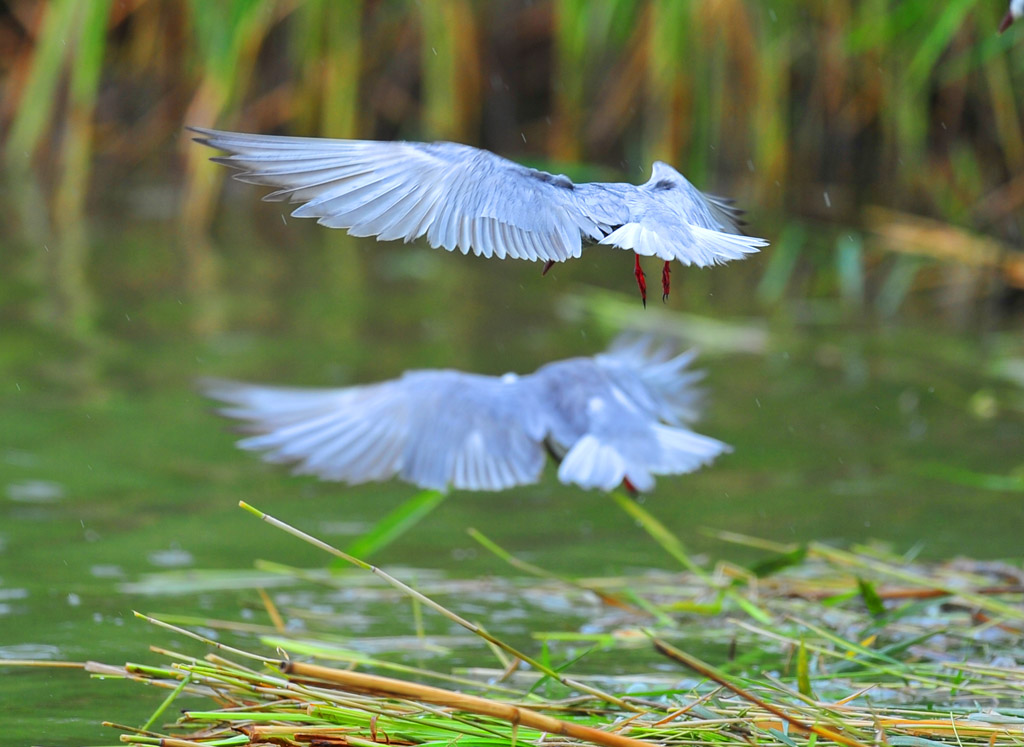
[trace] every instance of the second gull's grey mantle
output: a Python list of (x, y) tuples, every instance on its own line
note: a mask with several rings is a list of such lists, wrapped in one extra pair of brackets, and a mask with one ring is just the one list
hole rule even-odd
[(274, 136), (189, 128), (200, 135), (197, 141), (231, 154), (213, 160), (239, 170), (238, 180), (277, 188), (263, 199), (301, 204), (291, 215), (317, 219), (323, 226), (347, 229), (351, 235), (409, 242), (424, 236), (432, 247), (489, 257), (539, 260), (551, 264), (579, 257), (585, 243), (609, 245), (637, 253), (635, 272), (644, 300), (647, 291), (638, 256), (657, 256), (666, 262), (662, 277), (664, 296), (669, 291), (669, 261), (704, 267), (738, 259), (768, 244), (764, 239), (739, 234), (739, 213), (728, 200), (700, 192), (677, 170), (660, 161), (654, 163), (650, 180), (642, 185), (622, 183), (573, 183), (568, 177), (531, 169), (481, 149), (455, 143), (391, 142)]
[(354, 484), (398, 477), (417, 486), (434, 489), (499, 490), (538, 481), (548, 453), (560, 461), (558, 476), (562, 482), (609, 491), (621, 485), (644, 492), (654, 487), (656, 475), (689, 473), (731, 449), (720, 441), (695, 433), (686, 426), (697, 418), (700, 395), (694, 386), (701, 373), (686, 370), (695, 353), (676, 354), (672, 348), (641, 337), (619, 340), (605, 354), (550, 363), (527, 375), (484, 376), (452, 370), (411, 370), (398, 379), (367, 385), (333, 389), (298, 389), (209, 380), (202, 383), (204, 394), (228, 405), (218, 412), (244, 422), (243, 430), (251, 435), (238, 443), (241, 448), (262, 452), (265, 461), (295, 464), (294, 472)]

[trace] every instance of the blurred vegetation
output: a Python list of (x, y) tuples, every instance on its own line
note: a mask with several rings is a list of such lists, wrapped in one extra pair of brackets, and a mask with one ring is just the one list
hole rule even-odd
[[(40, 181), (33, 200), (20, 182), (22, 224), (42, 225), (62, 239), (56, 261), (72, 268), (85, 262), (81, 228), (87, 207), (121, 179), (181, 180), (180, 218), (192, 287), (211, 284), (206, 235), (223, 172), (210, 166), (207, 152), (187, 145), (184, 124), (323, 136), (462, 140), (582, 178), (645, 180), (651, 159), (669, 160), (703, 188), (738, 195), (746, 205), (781, 217), (774, 223), (760, 214), (756, 232), (774, 239), (757, 298), (772, 304), (810, 268), (803, 290), (818, 288), (817, 270), (825, 267), (828, 291), (854, 309), (870, 294), (882, 314), (892, 313), (918, 280), (936, 232), (950, 231), (942, 262), (977, 253), (972, 244), (983, 240), (987, 261), (968, 264), (975, 289), (1024, 288), (1024, 271), (1010, 245), (1019, 239), (1024, 189), (1024, 129), (1021, 124), (1024, 83), (1024, 26), (996, 34), (1004, 0), (781, 0), (767, 4), (748, 0), (606, 0), (385, 2), (376, 0), (91, 0), (9, 0), (0, 12), (0, 147), (9, 178), (32, 172)], [(915, 230), (918, 215), (938, 221), (916, 236), (914, 256), (891, 255), (891, 235)], [(73, 269), (59, 269), (70, 305), (83, 304)], [(807, 259), (809, 236), (825, 234), (824, 252)], [(868, 205), (883, 205), (889, 212), (864, 213)], [(878, 248), (885, 262), (866, 255)]]

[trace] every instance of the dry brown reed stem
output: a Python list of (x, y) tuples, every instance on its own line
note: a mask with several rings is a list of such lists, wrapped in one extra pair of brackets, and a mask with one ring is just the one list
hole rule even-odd
[(189, 630), (169, 624), (157, 619), (144, 614), (137, 611), (133, 611), (134, 616), (157, 626), (189, 637), (220, 650), (227, 651), (234, 654), (266, 663), (270, 663), (274, 661), (273, 659), (241, 650), (216, 641)]
[(128, 734), (132, 734), (140, 736), (145, 736), (156, 739), (163, 739), (159, 733), (153, 732), (127, 725), (109, 721), (102, 721), (100, 725), (106, 728), (111, 728)]
[(81, 669), (86, 667), (87, 662), (55, 661), (10, 659), (1, 661), (4, 667), (27, 667), (50, 668), (74, 668)]
[(880, 560), (831, 547), (814, 541), (808, 547), (810, 553), (824, 558), (835, 566), (868, 569), (915, 585), (942, 590), (964, 602), (991, 613), (995, 613), (1014, 620), (1024, 620), (1024, 609), (1019, 607), (979, 593), (974, 589), (967, 590), (959, 588), (948, 580), (929, 577), (906, 567), (895, 566)]
[(977, 268), (994, 269), (1000, 272), (1005, 282), (1013, 287), (1024, 287), (1024, 260), (1011, 250), (1008, 244), (990, 237), (979, 235), (945, 222), (873, 206), (864, 211), (867, 223), (885, 249), (895, 252), (918, 255)]
[[(901, 587), (884, 587), (875, 589), (877, 595), (881, 600), (928, 599), (953, 596), (953, 592), (945, 589)], [(811, 601), (820, 601), (833, 596), (838, 592), (832, 588), (822, 589), (796, 589), (780, 592), (780, 596), (784, 598), (796, 598)], [(1024, 586), (1018, 585), (1007, 585), (1003, 586), (992, 586), (973, 589), (972, 593), (982, 595), (996, 595), (1019, 594), (1024, 593)]]
[(257, 591), (272, 623), (276, 631), (280, 633), (285, 632), (286, 628), (284, 621), (277, 607), (265, 589), (259, 587)]
[(654, 639), (653, 644), (658, 653), (686, 666), (701, 675), (732, 691), (739, 696), (776, 716), (793, 728), (812, 733), (848, 747), (869, 747), (860, 741), (816, 724), (805, 723), (748, 691), (731, 682), (713, 667), (661, 640)]
[(310, 678), (338, 685), (350, 691), (394, 697), (443, 706), (466, 712), (502, 719), (514, 725), (522, 725), (546, 732), (610, 747), (649, 747), (652, 743), (561, 720), (526, 708), (431, 686), (408, 682), (387, 677), (331, 668), (302, 662), (284, 661), (279, 665), (282, 672), (293, 677)]

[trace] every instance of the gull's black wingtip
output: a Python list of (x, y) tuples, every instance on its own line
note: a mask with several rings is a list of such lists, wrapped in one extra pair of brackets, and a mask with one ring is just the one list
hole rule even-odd
[[(210, 161), (217, 164), (226, 166), (233, 169), (242, 170), (245, 168), (234, 161), (232, 156), (216, 156), (210, 157)], [(196, 141), (208, 146), (223, 150), (225, 149), (209, 141)]]
[(212, 138), (216, 136), (217, 131), (205, 128), (189, 125), (185, 125), (184, 129), (189, 132), (198, 134), (198, 137), (191, 137), (192, 141), (210, 147), (216, 147), (212, 142)]

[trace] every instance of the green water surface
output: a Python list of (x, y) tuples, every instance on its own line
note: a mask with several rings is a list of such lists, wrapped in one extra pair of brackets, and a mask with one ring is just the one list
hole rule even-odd
[[(597, 248), (541, 278), (539, 264), (492, 261), (342, 236), (280, 215), (276, 205), (235, 210), (203, 240), (183, 238), (169, 208), (153, 216), (139, 206), (91, 225), (75, 250), (22, 220), (11, 219), (0, 231), (0, 658), (161, 662), (148, 645), (177, 646), (201, 655), (203, 648), (132, 618), (132, 609), (237, 619), (263, 613), (251, 587), (155, 595), (127, 585), (170, 570), (251, 569), (258, 558), (302, 566), (324, 566), (324, 555), (238, 510), (241, 499), (343, 547), (416, 490), (398, 483), (350, 487), (295, 477), (234, 448), (232, 436), (193, 389), (196, 377), (214, 375), (285, 384), (343, 385), (394, 377), (407, 368), (452, 367), (492, 374), (531, 370), (553, 359), (599, 352), (615, 334), (608, 320), (620, 302), (639, 315), (630, 255)], [(768, 310), (752, 299), (768, 256), (706, 271), (676, 269), (674, 294), (665, 306), (655, 300), (645, 317), (701, 345), (709, 406), (697, 430), (732, 444), (736, 451), (696, 475), (662, 479), (644, 504), (696, 553), (743, 560), (751, 554), (711, 538), (706, 529), (733, 531), (779, 541), (882, 542), (929, 557), (1019, 557), (1024, 515), (1021, 491), (991, 489), (983, 475), (1010, 476), (1021, 469), (1021, 391), (997, 372), (1024, 353), (1017, 319), (982, 313), (951, 319), (930, 296), (883, 325), (871, 312), (793, 299)], [(513, 573), (465, 534), (473, 526), (525, 559), (561, 573), (591, 575), (672, 566), (672, 561), (605, 496), (560, 485), (550, 469), (540, 484), (494, 494), (454, 493), (420, 524), (373, 560), (381, 565), (466, 577)], [(0, 668), (0, 721), (6, 744), (114, 744), (117, 734), (98, 725), (103, 719), (139, 725), (163, 695), (138, 685), (91, 681), (81, 671)], [(355, 637), (410, 632), (406, 609), (350, 602), (313, 590), (297, 601), (347, 610)], [(487, 618), (490, 600), (454, 600), (528, 648), (533, 608)], [(586, 305), (596, 289), (613, 296)]]

